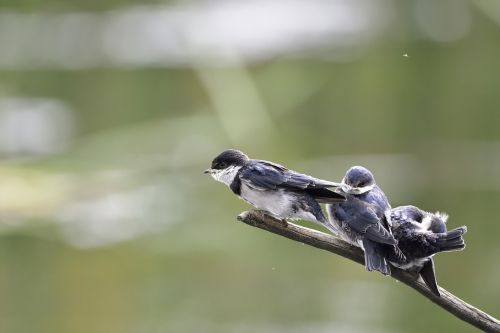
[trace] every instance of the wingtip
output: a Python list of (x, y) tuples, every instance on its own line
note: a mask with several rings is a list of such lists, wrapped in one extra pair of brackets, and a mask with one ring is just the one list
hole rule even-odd
[(441, 295), (436, 281), (434, 263), (432, 259), (432, 258), (424, 264), (419, 273), (420, 276), (426, 285), (429, 289), (435, 296), (440, 297)]
[(386, 265), (388, 264), (377, 267), (371, 267), (373, 266), (368, 267), (368, 266), (365, 267), (367, 271), (371, 272), (372, 271), (377, 271), (381, 273), (386, 276), (390, 276), (391, 275), (391, 271), (388, 265)]
[(365, 267), (367, 271), (377, 271), (381, 273), (386, 276), (387, 276), (391, 275), (391, 271), (389, 265), (385, 259), (385, 258), (379, 255), (380, 254), (371, 253), (367, 253), (365, 250)]

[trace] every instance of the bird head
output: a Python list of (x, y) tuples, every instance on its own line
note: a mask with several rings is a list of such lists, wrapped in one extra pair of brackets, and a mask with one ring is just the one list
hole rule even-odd
[(373, 174), (367, 169), (363, 167), (359, 166), (354, 166), (349, 168), (341, 183), (341, 187), (343, 192), (350, 194), (357, 195), (365, 193), (373, 189), (375, 185), (375, 180)]
[(203, 172), (210, 174), (215, 180), (220, 181), (229, 185), (232, 181), (237, 171), (248, 162), (249, 159), (247, 155), (240, 151), (232, 149), (229, 149), (224, 151), (214, 158), (210, 168)]

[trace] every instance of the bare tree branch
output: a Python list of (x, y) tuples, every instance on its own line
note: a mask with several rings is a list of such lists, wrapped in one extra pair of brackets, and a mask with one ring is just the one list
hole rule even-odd
[[(291, 223), (286, 223), (271, 217), (260, 211), (249, 211), (241, 213), (238, 217), (238, 220), (250, 225), (282, 236), (308, 245), (334, 253), (351, 260), (364, 265), (364, 256), (362, 250), (345, 242), (334, 236), (327, 234)], [(414, 289), (433, 302), (454, 315), (458, 318), (486, 332), (500, 332), (500, 321), (480, 310), (465, 302), (439, 286), (441, 297), (435, 296), (422, 281), (418, 280), (417, 274), (392, 267), (392, 277), (400, 281)]]

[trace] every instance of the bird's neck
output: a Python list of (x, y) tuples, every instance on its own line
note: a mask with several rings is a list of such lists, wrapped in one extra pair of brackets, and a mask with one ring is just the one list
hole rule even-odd
[(231, 184), (234, 180), (238, 172), (241, 168), (241, 166), (231, 166), (227, 168), (222, 170), (218, 170), (217, 172), (212, 173), (212, 177), (216, 180), (228, 186), (232, 185)]

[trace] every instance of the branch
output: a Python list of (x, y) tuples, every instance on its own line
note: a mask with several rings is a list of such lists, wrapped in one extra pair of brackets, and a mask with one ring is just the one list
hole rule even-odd
[[(291, 223), (285, 223), (267, 215), (263, 212), (259, 211), (248, 211), (242, 213), (238, 216), (238, 220), (250, 225), (314, 247), (328, 251), (364, 265), (364, 258), (363, 251), (359, 248), (345, 242), (336, 237), (322, 232), (307, 228)], [(465, 302), (439, 286), (441, 297), (435, 296), (427, 287), (424, 283), (419, 280), (416, 273), (408, 272), (391, 266), (391, 276), (414, 289), (433, 302), (460, 319), (486, 332), (500, 332), (500, 321), (480, 310)]]

